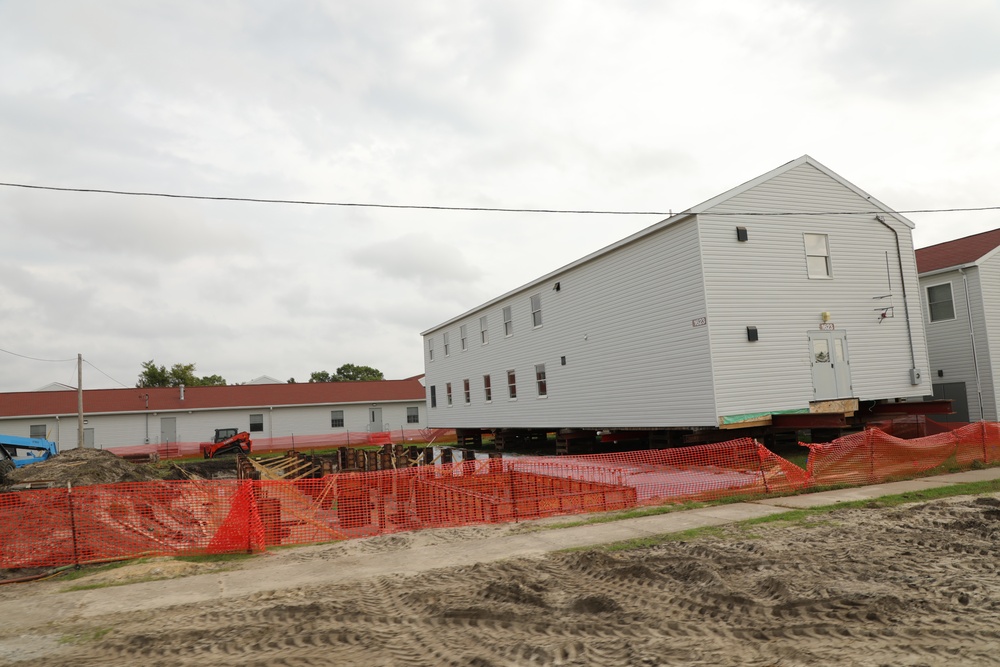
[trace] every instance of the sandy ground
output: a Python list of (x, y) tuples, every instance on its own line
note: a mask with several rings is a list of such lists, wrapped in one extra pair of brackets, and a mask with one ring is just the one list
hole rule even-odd
[[(309, 586), (294, 578), (288, 588), (190, 605), (161, 598), (153, 608), (128, 608), (26, 628), (0, 627), (0, 664), (61, 666), (118, 665), (454, 665), (486, 667), (524, 665), (1000, 665), (1000, 497), (958, 497), (897, 508), (840, 509), (803, 522), (721, 527), (702, 537), (625, 551), (588, 550), (402, 574), (350, 577), (335, 585)], [(402, 534), (279, 551), (234, 564), (195, 564), (163, 559), (124, 567), (71, 582), (123, 584), (104, 591), (126, 591), (130, 581), (201, 573), (217, 568), (238, 568), (245, 577), (265, 577), (327, 562), (332, 569), (359, 555), (377, 561), (434, 543), (461, 551), (495, 534), (538, 529), (537, 525), (521, 524)], [(21, 602), (27, 614), (36, 596), (66, 595), (68, 605), (76, 592), (59, 593), (71, 584), (52, 581), (0, 586), (0, 602)]]

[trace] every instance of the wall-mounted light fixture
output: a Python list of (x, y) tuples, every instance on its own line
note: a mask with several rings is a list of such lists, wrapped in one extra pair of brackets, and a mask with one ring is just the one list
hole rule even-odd
[(561, 286), (560, 282), (556, 282), (553, 287), (552, 289), (558, 292), (559, 290), (560, 292)]
[(821, 318), (822, 322), (829, 322), (831, 318), (831, 314), (827, 311), (823, 311), (821, 314)]
[(748, 242), (748, 231), (746, 227), (739, 226), (736, 227), (737, 239), (740, 242)]
[(756, 326), (747, 326), (747, 341), (753, 342), (758, 340), (758, 331)]

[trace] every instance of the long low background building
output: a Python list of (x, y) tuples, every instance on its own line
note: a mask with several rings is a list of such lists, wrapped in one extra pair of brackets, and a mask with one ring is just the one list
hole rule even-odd
[[(156, 451), (168, 455), (197, 454), (197, 444), (212, 440), (216, 429), (231, 428), (250, 432), (256, 451), (324, 446), (366, 444), (373, 433), (388, 434), (393, 442), (430, 440), (426, 427), (425, 392), (422, 375), (406, 379), (363, 382), (248, 384), (244, 385), (152, 388), (100, 389), (83, 391), (84, 446), (121, 451)], [(42, 438), (55, 442), (61, 451), (78, 447), (78, 393), (73, 387), (58, 390), (0, 393), (0, 434)]]

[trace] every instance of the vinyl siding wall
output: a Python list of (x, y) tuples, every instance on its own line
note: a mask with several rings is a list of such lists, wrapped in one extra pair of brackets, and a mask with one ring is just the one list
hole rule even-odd
[[(988, 347), (980, 287), (980, 272), (978, 268), (965, 269), (968, 280), (968, 303), (966, 296), (966, 283), (961, 272), (954, 270), (922, 277), (920, 281), (930, 359), (929, 375), (932, 383), (965, 383), (968, 402), (969, 418), (973, 420), (981, 419), (972, 338), (973, 331), (976, 339), (976, 349), (982, 374), (984, 393), (992, 394), (988, 387), (991, 377), (988, 362)], [(955, 318), (930, 322), (927, 288), (949, 283), (951, 288)], [(971, 331), (970, 326), (970, 311), (968, 305), (972, 306)], [(990, 407), (986, 405), (985, 414), (990, 415)]]
[[(980, 264), (976, 286), (981, 298), (975, 299), (976, 294), (970, 284), (970, 297), (974, 298), (974, 320), (977, 324), (976, 338), (979, 366), (981, 370), (984, 411), (984, 419), (995, 421), (1000, 419), (1000, 411), (997, 388), (1000, 383), (1000, 369), (994, 361), (1000, 358), (1000, 256), (994, 254)], [(970, 419), (975, 419), (972, 415), (978, 411), (978, 404), (974, 409), (970, 409)], [(969, 391), (970, 403), (975, 401), (973, 391)], [(970, 272), (970, 283), (973, 279)]]
[[(805, 163), (733, 197), (699, 216), (717, 401), (720, 416), (807, 407), (814, 395), (807, 332), (819, 329), (822, 311), (829, 312), (836, 330), (846, 332), (854, 398), (867, 399), (893, 398), (931, 392), (910, 228), (886, 214), (884, 218), (899, 234), (917, 368), (924, 370), (923, 384), (915, 387), (910, 382), (911, 358), (895, 235), (871, 215), (737, 216), (711, 215), (718, 212), (815, 211), (869, 211), (873, 204), (811, 165)], [(828, 234), (832, 279), (810, 279), (807, 275), (803, 233)], [(875, 308), (893, 306), (893, 317), (880, 321)], [(737, 242), (735, 227), (746, 226), (750, 240)], [(746, 326), (757, 326), (759, 341), (747, 341)], [(891, 291), (892, 299), (874, 299)]]
[[(696, 220), (682, 221), (567, 270), (550, 275), (542, 284), (518, 290), (496, 303), (427, 332), (424, 343), (426, 387), (436, 386), (437, 408), (429, 408), (428, 423), (433, 427), (497, 428), (502, 427), (642, 427), (710, 425), (715, 421), (707, 327), (692, 327), (692, 320), (705, 315)], [(534, 365), (545, 364), (548, 390), (546, 399), (537, 396)], [(529, 298), (536, 293), (541, 295), (542, 326), (533, 328)], [(511, 307), (514, 329), (512, 337), (504, 337), (502, 309)], [(517, 401), (508, 399), (507, 370), (516, 371)], [(481, 345), (479, 317), (489, 316), (489, 344)], [(484, 403), (483, 375), (489, 373), (492, 381), (492, 403)], [(468, 327), (469, 349), (461, 352), (460, 325)], [(434, 337), (435, 361), (427, 359), (427, 336)], [(471, 404), (464, 404), (463, 379), (471, 383)], [(444, 357), (442, 334), (450, 332), (450, 356)], [(448, 407), (445, 384), (452, 383), (452, 405)]]

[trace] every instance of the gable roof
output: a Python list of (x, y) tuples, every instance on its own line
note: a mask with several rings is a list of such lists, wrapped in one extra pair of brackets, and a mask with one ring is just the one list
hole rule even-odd
[(975, 263), (1000, 247), (1000, 228), (977, 234), (941, 243), (916, 250), (916, 257), (918, 273), (922, 274), (947, 268), (961, 266)]
[(804, 164), (808, 164), (868, 201), (871, 205), (871, 210), (882, 212), (912, 229), (915, 224), (826, 167), (808, 155), (803, 155), (770, 171), (697, 205), (658, 222), (635, 233), (503, 294), (457, 316), (421, 332), (421, 336), (425, 336), (457, 322), (494, 305), (518, 293), (538, 286), (570, 270), (636, 241), (656, 233), (665, 228), (699, 214), (706, 213), (711, 209), (761, 184)]
[[(426, 392), (418, 377), (404, 379), (367, 382), (345, 382), (185, 387), (182, 401), (180, 388), (141, 388), (83, 390), (84, 412), (88, 414), (159, 412), (243, 408), (257, 409), (270, 407), (373, 403), (425, 400)], [(77, 392), (66, 390), (0, 393), (0, 418), (34, 416), (77, 415)]]

